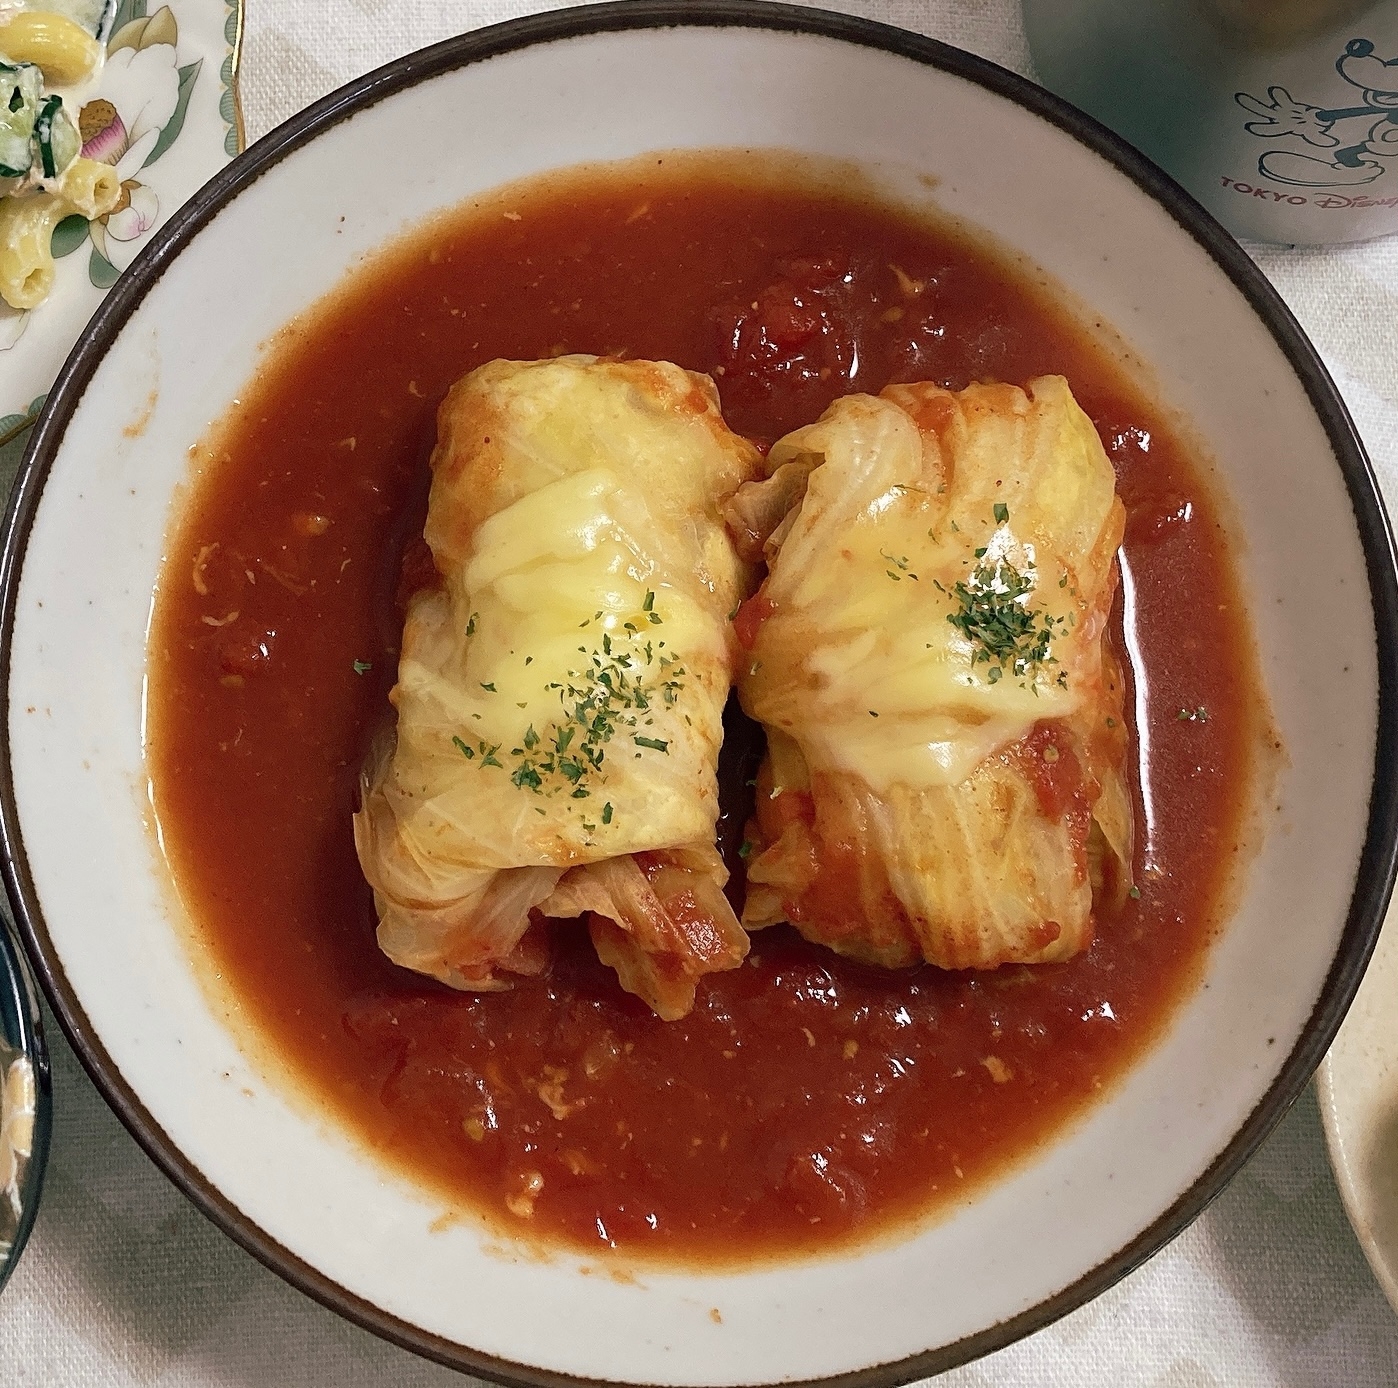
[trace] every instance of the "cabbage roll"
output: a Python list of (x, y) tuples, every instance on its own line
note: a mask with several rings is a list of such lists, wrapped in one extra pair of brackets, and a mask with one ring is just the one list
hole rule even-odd
[(354, 827), (361, 865), (376, 897), (379, 945), (393, 961), (462, 989), (492, 991), (546, 967), (547, 947), (530, 920), (585, 915), (596, 950), (627, 988), (667, 1019), (688, 1012), (700, 977), (741, 963), (749, 942), (723, 892), (727, 874), (714, 845), (722, 716), (738, 651), (729, 617), (752, 585), (720, 512), (742, 482), (761, 475), (757, 450), (726, 429), (711, 380), (669, 364), (572, 356), (542, 362), (490, 362), (455, 384), (440, 407), (425, 537), (441, 582), (415, 593), (407, 608), (396, 688), (397, 736), (370, 757)]
[(1091, 943), (1094, 892), (1118, 897), (1130, 889), (1132, 818), (1121, 674), (1107, 636), (1124, 521), (1112, 468), (1093, 427), (1061, 377), (1041, 377), (1022, 389), (993, 383), (953, 393), (928, 383), (837, 400), (818, 421), (779, 440), (767, 459), (768, 478), (742, 488), (726, 513), (743, 552), (767, 556), (770, 576), (736, 621), (749, 653), (738, 686), (744, 708), (769, 735), (748, 842), (748, 894), (742, 923), (750, 929), (788, 920), (806, 937), (863, 961), (894, 968), (925, 960), (948, 970), (1063, 960)]

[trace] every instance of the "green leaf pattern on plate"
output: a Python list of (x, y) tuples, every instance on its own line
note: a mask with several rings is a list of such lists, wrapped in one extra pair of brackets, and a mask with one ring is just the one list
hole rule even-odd
[(202, 67), (203, 59), (198, 60), (178, 69), (178, 89), (177, 103), (173, 114), (161, 132), (159, 138), (142, 167), (148, 167), (156, 162), (175, 141), (183, 126), (193, 85)]
[(55, 229), (51, 239), (51, 249), (55, 259), (64, 257), (79, 249), (88, 240), (89, 228), (87, 219), (77, 213), (63, 219)]
[(7, 496), (10, 490), (26, 449), (32, 429), (47, 397), (46, 394), (35, 398), (24, 412), (10, 414), (0, 418), (0, 496)]
[(120, 271), (94, 246), (89, 261), (89, 279), (94, 286), (103, 290), (111, 288), (120, 276)]

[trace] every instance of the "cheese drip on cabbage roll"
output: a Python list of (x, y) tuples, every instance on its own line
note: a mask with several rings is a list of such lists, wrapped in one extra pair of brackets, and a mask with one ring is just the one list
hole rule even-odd
[(715, 847), (717, 758), (737, 647), (728, 617), (750, 588), (750, 571), (733, 550), (720, 510), (743, 481), (761, 474), (757, 452), (725, 427), (712, 381), (670, 364), (573, 356), (545, 362), (490, 362), (454, 385), (441, 406), (425, 535), (440, 581), (409, 600), (396, 688), (397, 738), (370, 757), (354, 827), (360, 862), (376, 896), (379, 945), (394, 961), (461, 989), (494, 990), (546, 966), (546, 943), (530, 916), (585, 916), (600, 958), (663, 1018), (688, 1012), (700, 976), (741, 963), (749, 943), (722, 891), (727, 874)]
[(896, 968), (922, 960), (955, 969), (1065, 960), (1091, 943), (1094, 892), (1118, 896), (1129, 890), (1132, 828), (1122, 681), (1107, 633), (1125, 517), (1111, 465), (1092, 426), (1061, 377), (1042, 377), (1027, 386), (974, 385), (956, 394), (925, 383), (837, 400), (817, 423), (780, 439), (767, 458), (768, 480), (743, 487), (726, 513), (743, 552), (769, 560), (770, 576), (736, 621), (749, 654), (738, 684), (743, 706), (769, 733), (750, 838), (745, 926), (755, 928), (786, 920), (807, 937), (860, 960)]

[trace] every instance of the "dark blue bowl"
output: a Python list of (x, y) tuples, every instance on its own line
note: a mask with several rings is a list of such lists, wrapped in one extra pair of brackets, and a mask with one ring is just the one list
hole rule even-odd
[(12, 1171), (8, 1139), (12, 1136), (0, 1125), (0, 1183), (10, 1176), (9, 1184), (0, 1185), (0, 1290), (5, 1285), (27, 1241), (39, 1204), (52, 1124), (52, 1100), (50, 1071), (37, 995), (30, 973), (9, 921), (0, 916), (0, 1085), (7, 1079), (12, 1065), (23, 1063), (31, 1067), (34, 1107), (28, 1157), (19, 1157)]

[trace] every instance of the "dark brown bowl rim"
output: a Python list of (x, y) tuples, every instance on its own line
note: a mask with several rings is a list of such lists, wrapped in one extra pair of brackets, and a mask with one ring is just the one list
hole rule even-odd
[[(8, 507), (0, 544), (0, 713), (9, 727), (10, 665), (19, 574), (39, 496), (70, 419), (96, 367), (128, 318), (184, 247), (224, 206), (282, 159), (321, 133), (385, 98), (446, 72), (532, 46), (612, 32), (697, 27), (739, 27), (823, 37), (907, 58), (977, 84), (1063, 130), (1125, 174), (1202, 246), (1248, 301), (1296, 372), (1330, 440), (1350, 497), (1365, 557), (1377, 632), (1379, 707), (1375, 768), (1398, 765), (1398, 578), (1392, 534), (1374, 473), (1344, 403), (1314, 349), (1283, 301), (1233, 238), (1177, 183), (1108, 129), (1030, 81), (977, 56), (922, 36), (860, 17), (756, 0), (621, 0), (538, 14), (474, 31), (406, 56), (345, 85), (264, 137), (204, 186), (160, 231), (108, 296), (64, 366), (34, 431)], [(1315, 1070), (1354, 996), (1378, 935), (1393, 884), (1398, 846), (1398, 778), (1374, 776), (1367, 831), (1342, 941), (1312, 1014), (1273, 1084), (1222, 1152), (1186, 1192), (1134, 1239), (1069, 1286), (1020, 1314), (953, 1343), (890, 1362), (810, 1381), (795, 1388), (883, 1388), (929, 1377), (1011, 1344), (1096, 1297), (1181, 1232), (1226, 1185), (1288, 1109)], [(544, 1370), (491, 1356), (422, 1330), (349, 1292), (271, 1238), (214, 1187), (164, 1132), (120, 1074), (71, 988), (49, 938), (25, 856), (7, 740), (0, 740), (0, 872), (36, 972), (66, 1034), (95, 1084), (142, 1147), (188, 1197), (237, 1243), (304, 1293), (379, 1336), (450, 1367), (520, 1388), (571, 1388), (608, 1383)]]

